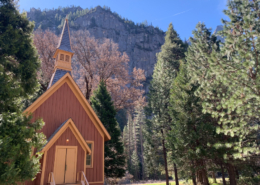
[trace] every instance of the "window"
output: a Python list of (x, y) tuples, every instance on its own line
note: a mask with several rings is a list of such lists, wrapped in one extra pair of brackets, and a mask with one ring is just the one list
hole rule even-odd
[(60, 54), (60, 60), (64, 61), (64, 54)]
[(87, 141), (87, 143), (91, 151), (91, 154), (89, 155), (87, 155), (86, 160), (86, 167), (88, 168), (92, 168), (93, 166), (93, 158), (94, 154), (93, 156), (94, 148), (94, 141)]
[(71, 58), (67, 55), (66, 54), (65, 61), (68, 62), (69, 62), (69, 58)]

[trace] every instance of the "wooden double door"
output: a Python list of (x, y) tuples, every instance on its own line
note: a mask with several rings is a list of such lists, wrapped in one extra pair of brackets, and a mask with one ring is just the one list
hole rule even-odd
[(54, 167), (54, 175), (55, 183), (58, 184), (69, 184), (76, 183), (76, 173), (77, 153), (77, 147), (75, 146), (56, 146), (55, 162)]

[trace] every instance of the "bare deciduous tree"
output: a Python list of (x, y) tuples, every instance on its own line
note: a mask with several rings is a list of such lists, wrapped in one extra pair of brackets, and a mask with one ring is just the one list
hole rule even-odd
[(55, 52), (58, 42), (58, 36), (49, 30), (44, 31), (40, 30), (36, 30), (34, 33), (34, 44), (37, 49), (39, 55), (42, 62), (41, 65), (41, 71), (39, 71), (38, 76), (39, 80), (43, 90), (47, 90), (48, 83), (50, 80), (51, 76), (53, 72), (54, 66), (54, 59), (52, 58)]
[[(129, 59), (126, 53), (121, 53), (118, 49), (118, 45), (109, 39), (104, 39), (99, 41), (90, 36), (89, 31), (82, 31), (73, 32), (71, 36), (72, 46), (73, 44), (73, 50), (75, 54), (73, 58), (74, 64), (72, 73), (80, 88), (85, 95), (86, 99), (89, 100), (90, 96), (101, 80), (104, 80), (108, 89), (111, 94), (115, 106), (117, 110), (133, 107), (138, 102), (144, 104), (145, 100), (143, 96), (144, 92), (141, 82), (145, 80), (144, 70), (134, 68), (132, 73), (129, 74), (128, 68)], [(36, 30), (34, 36), (34, 43), (40, 56), (42, 62), (41, 71), (38, 76), (43, 90), (47, 90), (47, 87), (54, 69), (54, 59), (52, 58), (56, 49), (59, 39), (53, 32), (49, 31)]]
[(73, 49), (75, 53), (75, 61), (83, 67), (78, 67), (78, 70), (74, 71), (72, 74), (79, 77), (78, 83), (82, 91), (85, 93), (86, 99), (90, 100), (89, 99), (93, 91), (97, 86), (100, 80), (104, 80), (108, 89), (111, 94), (115, 106), (117, 110), (124, 108), (128, 108), (134, 106), (138, 102), (143, 102), (145, 101), (143, 96), (144, 92), (141, 82), (145, 80), (144, 70), (134, 68), (133, 72), (130, 75), (128, 69), (129, 69), (128, 65), (129, 59), (126, 53), (121, 53), (118, 49), (118, 45), (112, 41), (108, 39), (104, 39), (100, 42), (90, 36), (88, 31), (84, 31), (80, 31), (74, 32), (72, 37)]

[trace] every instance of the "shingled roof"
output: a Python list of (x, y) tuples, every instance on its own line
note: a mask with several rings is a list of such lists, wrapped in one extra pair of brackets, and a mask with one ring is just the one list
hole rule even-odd
[(58, 69), (56, 69), (54, 73), (52, 75), (50, 82), (48, 86), (48, 89), (53, 85), (67, 73), (69, 73), (71, 76), (71, 72), (66, 70)]
[(47, 151), (49, 151), (48, 150), (66, 130), (66, 129), (70, 128), (70, 129), (84, 150), (85, 148), (90, 155), (91, 153), (91, 151), (89, 147), (84, 139), (82, 135), (79, 131), (75, 124), (71, 118), (68, 119), (60, 125), (48, 139), (46, 144), (39, 150), (38, 151), (38, 152), (41, 151), (43, 152), (44, 150)]
[(66, 51), (73, 53), (72, 48), (71, 50), (70, 38), (69, 31), (69, 27), (67, 18), (66, 17), (62, 32), (59, 43), (57, 49), (63, 50)]

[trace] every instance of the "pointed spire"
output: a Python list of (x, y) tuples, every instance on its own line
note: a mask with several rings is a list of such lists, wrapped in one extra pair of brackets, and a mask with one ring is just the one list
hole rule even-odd
[(70, 36), (68, 20), (68, 17), (66, 16), (62, 32), (58, 46), (53, 56), (54, 59), (55, 57), (55, 62), (54, 71), (48, 87), (49, 88), (60, 79), (67, 73), (68, 73), (71, 75), (72, 68), (71, 64), (72, 60), (73, 53), (74, 54), (71, 48)]
[(67, 15), (65, 21), (63, 28), (59, 43), (57, 49), (63, 50), (66, 51), (73, 53), (72, 49), (71, 48), (70, 35), (68, 21)]

